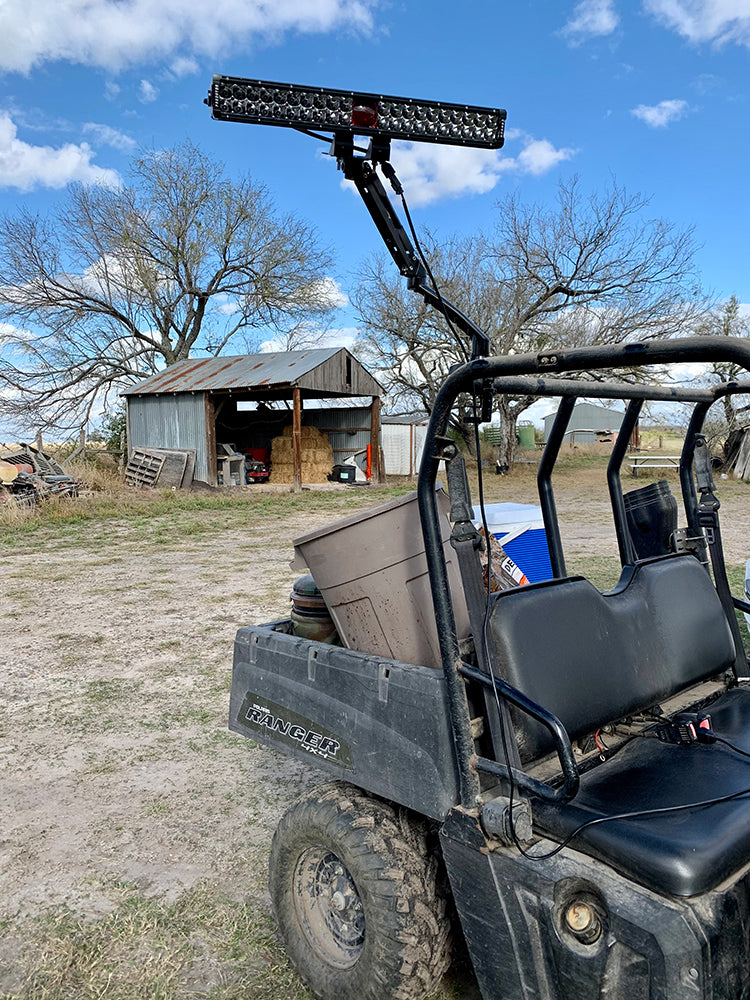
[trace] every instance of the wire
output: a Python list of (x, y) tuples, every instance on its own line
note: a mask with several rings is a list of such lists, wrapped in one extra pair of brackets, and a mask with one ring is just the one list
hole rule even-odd
[(723, 738), (718, 736), (715, 732), (711, 731), (710, 735), (713, 737), (714, 741), (724, 745), (734, 752), (746, 758), (750, 758), (750, 753), (743, 750), (733, 744), (729, 741)]
[[(398, 183), (398, 187), (393, 186), (399, 195), (412, 239), (420, 260), (426, 271), (440, 306), (440, 310), (453, 336), (460, 345), (461, 340), (448, 314), (440, 289), (430, 266), (429, 261), (422, 247), (414, 225), (411, 216), (403, 189), (394, 172), (388, 177), (393, 185), (393, 178)], [(464, 351), (465, 359), (470, 360), (470, 352)]]
[[(488, 626), (492, 602), (491, 588), (492, 572), (492, 554), (489, 529), (486, 517), (484, 494), (484, 487), (478, 412), (476, 391), (472, 395), (476, 454), (477, 459), (478, 493), (479, 505), (487, 552), (487, 577), (485, 610), (483, 620), (481, 641), (484, 659), (491, 673), (491, 660), (489, 648)], [(509, 795), (508, 825), (513, 842), (518, 851), (526, 857), (526, 853), (516, 833), (513, 815), (513, 809), (515, 794), (515, 781), (511, 764), (508, 740), (503, 712), (497, 687), (493, 683), (492, 688), (496, 703), (503, 755), (508, 776)]]
[[(330, 145), (334, 140), (334, 136), (320, 134), (307, 128), (294, 126), (293, 127), (296, 131), (325, 142)], [(355, 145), (351, 145), (351, 149), (356, 152), (365, 153), (369, 152), (367, 148)]]
[(578, 826), (558, 845), (551, 851), (537, 855), (523, 851), (525, 858), (538, 861), (546, 860), (556, 855), (584, 830), (595, 825), (613, 821), (644, 818), (650, 816), (694, 809), (711, 806), (734, 800), (745, 795), (750, 795), (750, 786), (739, 791), (711, 799), (671, 806), (661, 807), (609, 815), (588, 820)]

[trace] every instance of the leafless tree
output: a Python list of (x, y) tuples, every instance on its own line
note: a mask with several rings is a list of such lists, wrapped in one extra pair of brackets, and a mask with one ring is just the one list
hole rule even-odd
[(118, 188), (71, 186), (60, 210), (46, 218), (24, 211), (0, 219), (0, 386), (5, 417), (39, 426), (78, 427), (116, 390), (200, 351), (202, 356), (256, 349), (259, 340), (295, 329), (326, 313), (330, 307), (329, 256), (306, 223), (276, 210), (266, 190), (245, 177), (235, 182), (226, 177), (223, 166), (188, 142), (170, 149), (146, 152), (133, 159), (130, 182)]
[[(490, 337), (493, 354), (536, 352), (551, 346), (570, 347), (693, 333), (705, 307), (693, 265), (693, 233), (647, 217), (648, 200), (639, 195), (631, 195), (615, 184), (602, 194), (584, 195), (577, 178), (559, 183), (556, 206), (525, 205), (514, 195), (499, 204), (496, 224), (490, 233), (472, 238), (452, 238), (438, 245), (431, 239), (427, 248), (441, 292), (478, 323)], [(404, 287), (384, 262), (377, 260), (366, 265), (355, 301), (363, 328), (361, 349), (366, 352), (392, 397), (408, 400), (430, 410), (436, 391), (451, 365), (468, 357), (469, 343)], [(514, 457), (516, 420), (535, 398), (520, 395), (499, 400), (500, 436), (498, 463), (510, 466)], [(473, 436), (466, 405), (455, 414), (453, 426), (469, 445)]]
[[(743, 428), (750, 423), (750, 397), (744, 394), (723, 396), (709, 411), (703, 426), (703, 431), (716, 451), (730, 451), (741, 440)], [(696, 331), (703, 335), (722, 337), (750, 337), (750, 318), (743, 316), (739, 302), (735, 296), (731, 296), (727, 301), (708, 312)], [(714, 362), (705, 366), (693, 376), (695, 384), (714, 386), (737, 380), (747, 380), (744, 369), (730, 362)], [(686, 406), (681, 409), (683, 421), (688, 420), (690, 408)]]

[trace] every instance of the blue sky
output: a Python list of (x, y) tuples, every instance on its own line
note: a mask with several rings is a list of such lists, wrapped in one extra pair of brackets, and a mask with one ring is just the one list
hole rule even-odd
[[(380, 245), (363, 207), (340, 184), (333, 161), (321, 155), (318, 142), (287, 130), (214, 122), (203, 103), (213, 72), (504, 107), (508, 110), (508, 141), (500, 153), (426, 146), (402, 149), (395, 158), (417, 223), (444, 234), (490, 227), (497, 200), (512, 190), (525, 200), (551, 201), (559, 178), (577, 172), (585, 189), (600, 189), (612, 180), (651, 197), (650, 213), (695, 230), (704, 285), (723, 300), (732, 294), (750, 304), (750, 135), (750, 0), (541, 0), (525, 3), (368, 0), (216, 0), (210, 5), (180, 0), (5, 0), (0, 8), (0, 203), (5, 212), (22, 205), (44, 213), (62, 197), (67, 182), (113, 183), (126, 173), (128, 156), (139, 147), (166, 147), (187, 137), (223, 160), (234, 174), (247, 170), (270, 189), (280, 210), (296, 212), (311, 221), (338, 256), (334, 276), (344, 296), (360, 260)], [(342, 309), (339, 323), (344, 329), (352, 318)]]

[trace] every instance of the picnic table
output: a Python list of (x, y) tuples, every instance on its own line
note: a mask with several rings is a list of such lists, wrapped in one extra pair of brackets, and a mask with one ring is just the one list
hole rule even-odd
[(631, 468), (632, 475), (637, 478), (640, 469), (660, 469), (679, 468), (681, 455), (668, 455), (632, 454), (628, 463)]

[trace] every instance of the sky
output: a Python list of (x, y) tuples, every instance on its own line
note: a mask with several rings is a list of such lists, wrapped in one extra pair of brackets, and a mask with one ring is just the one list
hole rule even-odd
[(499, 0), (273, 0), (216, 0), (210, 5), (180, 0), (5, 0), (0, 7), (0, 210), (11, 213), (22, 205), (43, 215), (61, 201), (68, 182), (112, 185), (127, 177), (128, 159), (139, 149), (168, 147), (187, 138), (224, 162), (233, 177), (246, 172), (268, 188), (279, 210), (307, 218), (337, 257), (331, 274), (341, 305), (336, 326), (343, 344), (351, 337), (353, 318), (345, 303), (360, 262), (382, 246), (370, 220), (355, 194), (343, 188), (333, 160), (321, 154), (322, 144), (290, 130), (213, 121), (203, 101), (214, 73), (507, 108), (507, 141), (501, 151), (461, 150), (438, 145), (403, 146), (393, 154), (416, 223), (439, 235), (490, 229), (498, 201), (511, 191), (525, 201), (551, 204), (559, 180), (577, 173), (585, 190), (601, 190), (613, 181), (650, 199), (649, 214), (694, 229), (704, 286), (722, 301), (732, 295), (750, 305), (750, 0), (542, 0), (510, 3)]

